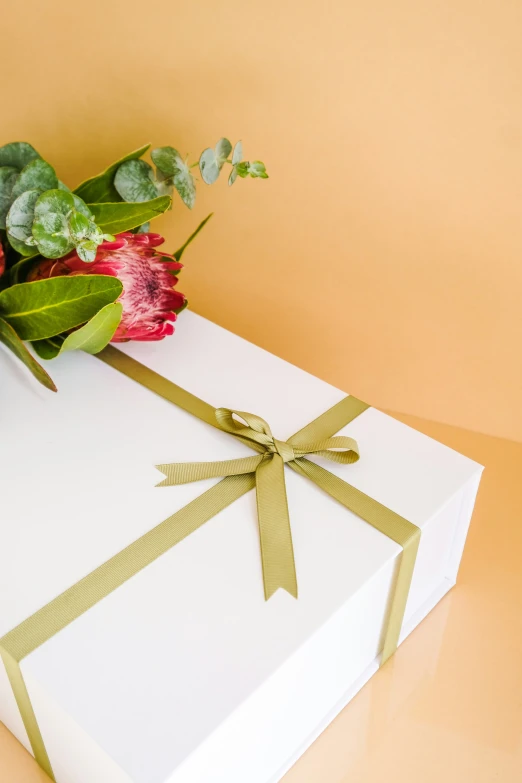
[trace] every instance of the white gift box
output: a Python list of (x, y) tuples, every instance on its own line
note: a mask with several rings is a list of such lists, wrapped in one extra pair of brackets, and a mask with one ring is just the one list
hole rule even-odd
[[(265, 603), (254, 492), (244, 495), (23, 659), (21, 669), (57, 783), (275, 783), (378, 668), (384, 629), (401, 547), (331, 499), (309, 480), (285, 470), (299, 588), (298, 601), (281, 589)], [(63, 355), (49, 366), (60, 393), (54, 395), (36, 384), (3, 350), (0, 354), (2, 383), (0, 466), (1, 487), (0, 638), (76, 582), (214, 484), (217, 479), (159, 489), (157, 463), (229, 459), (253, 454), (235, 439), (191, 416), (93, 357), (79, 353)], [(401, 636), (401, 642), (454, 584), (482, 470), (480, 465), (370, 407), (340, 432), (357, 440), (362, 458), (354, 465), (324, 463), (326, 468), (421, 528), (422, 536)], [(122, 350), (212, 405), (251, 411), (268, 421), (276, 437), (283, 440), (346, 396), (341, 391), (188, 311), (180, 317), (175, 337), (156, 344), (126, 344)], [(0, 718), (29, 750), (30, 745), (9, 681), (0, 659)]]

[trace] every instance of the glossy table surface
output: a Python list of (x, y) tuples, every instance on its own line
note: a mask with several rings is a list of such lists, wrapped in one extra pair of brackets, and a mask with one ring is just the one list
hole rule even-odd
[[(282, 783), (441, 783), (519, 783), (522, 779), (522, 443), (515, 443), (400, 414), (396, 417), (467, 455), (486, 466), (456, 588), (449, 593), (401, 647), (393, 659), (380, 670), (285, 776)], [(0, 723), (0, 783), (48, 783), (48, 779), (13, 736)]]

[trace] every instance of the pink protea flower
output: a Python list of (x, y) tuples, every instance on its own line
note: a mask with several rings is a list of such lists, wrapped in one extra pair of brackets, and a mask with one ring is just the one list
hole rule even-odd
[(159, 234), (149, 233), (134, 234), (126, 232), (116, 236), (114, 242), (104, 242), (98, 248), (95, 261), (91, 263), (82, 262), (75, 251), (57, 260), (44, 259), (30, 273), (27, 280), (35, 280), (64, 275), (98, 274), (117, 277), (123, 283), (123, 292), (118, 300), (123, 306), (122, 319), (111, 342), (121, 342), (130, 340), (149, 341), (159, 340), (173, 333), (176, 316), (186, 305), (185, 296), (173, 289), (179, 280), (172, 274), (184, 267), (171, 255), (159, 252), (154, 249), (165, 241)]
[(0, 243), (0, 275), (1, 277), (5, 269), (5, 256), (2, 244)]

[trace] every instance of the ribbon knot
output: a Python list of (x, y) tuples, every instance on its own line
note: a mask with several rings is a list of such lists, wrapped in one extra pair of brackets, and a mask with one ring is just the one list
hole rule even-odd
[(299, 432), (286, 442), (275, 438), (267, 422), (257, 415), (225, 408), (218, 408), (215, 412), (217, 426), (260, 454), (254, 456), (222, 461), (162, 464), (156, 466), (166, 477), (156, 486), (172, 486), (212, 478), (255, 474), (255, 480), (265, 595), (266, 600), (281, 587), (297, 598), (297, 584), (285, 482), (284, 468), (285, 462), (306, 475), (307, 456), (314, 455), (342, 464), (352, 464), (360, 458), (355, 439), (343, 436), (330, 437), (311, 442), (300, 442)]

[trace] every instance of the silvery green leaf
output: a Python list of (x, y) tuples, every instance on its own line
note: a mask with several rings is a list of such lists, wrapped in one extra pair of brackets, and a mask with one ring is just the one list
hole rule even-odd
[(32, 237), (32, 226), (34, 219), (34, 211), (37, 200), (41, 194), (41, 190), (28, 190), (19, 196), (12, 204), (6, 219), (6, 223), (9, 239), (13, 238), (22, 242), (27, 243)]
[(36, 240), (39, 252), (46, 258), (60, 258), (74, 248), (75, 244), (70, 232), (67, 217), (74, 210), (75, 206), (73, 195), (58, 189), (45, 191), (38, 199), (35, 205), (35, 215), (32, 228), (33, 236)]
[(30, 144), (23, 142), (13, 142), (0, 147), (0, 166), (8, 166), (13, 167), (20, 171), (30, 162), (41, 157), (34, 148)]
[(76, 251), (80, 259), (85, 262), (90, 263), (94, 261), (96, 257), (98, 244), (96, 242), (88, 239), (84, 239), (76, 245)]
[(183, 201), (189, 209), (193, 208), (195, 202), (196, 190), (194, 178), (188, 166), (185, 162), (182, 169), (173, 177), (173, 184)]
[(260, 161), (253, 161), (250, 165), (249, 173), (252, 178), (268, 178), (268, 174), (266, 173), (266, 169), (265, 164)]
[(147, 223), (143, 223), (137, 230), (136, 233), (140, 234), (141, 233), (149, 233), (150, 231), (150, 222), (145, 222)]
[(58, 179), (52, 166), (41, 159), (35, 159), (26, 165), (20, 173), (13, 187), (12, 194), (12, 199), (16, 198), (24, 192), (37, 189), (43, 191), (53, 189), (58, 187)]
[(229, 186), (232, 186), (236, 180), (238, 175), (237, 172), (237, 167), (233, 166), (229, 176), (228, 183)]
[(18, 171), (16, 168), (8, 166), (2, 166), (0, 169), (0, 228), (6, 228), (6, 217), (12, 201), (12, 190), (18, 176)]
[(13, 236), (8, 233), (8, 240), (10, 244), (16, 252), (23, 256), (34, 256), (36, 253), (35, 248), (36, 242), (32, 237), (26, 242), (17, 239)]
[(143, 160), (130, 160), (121, 164), (117, 170), (114, 179), (114, 186), (120, 195), (125, 201), (134, 203), (148, 201), (154, 199), (158, 194), (154, 180), (154, 172), (151, 166)]
[(194, 207), (195, 197), (195, 181), (186, 162), (175, 148), (168, 146), (154, 149), (151, 153), (151, 158), (164, 178), (171, 178), (174, 186), (184, 202), (190, 208)]
[(215, 149), (208, 148), (203, 151), (199, 160), (199, 166), (202, 177), (205, 183), (211, 185), (218, 179), (221, 169), (226, 161), (232, 149), (232, 146), (229, 140), (225, 138), (221, 138), (217, 143)]
[(70, 233), (75, 242), (79, 242), (89, 236), (92, 226), (91, 221), (87, 217), (77, 210), (73, 210), (73, 212), (69, 215), (68, 222)]
[(242, 160), (243, 152), (242, 146), (242, 142), (240, 140), (235, 144), (232, 156), (232, 164), (234, 166)]
[(63, 190), (70, 193), (72, 192), (70, 188), (64, 183), (62, 181), (58, 180), (58, 185), (57, 187), (61, 190)]
[(71, 193), (74, 205), (75, 210), (79, 212), (83, 215), (88, 218), (92, 218), (92, 213), (85, 202), (81, 198), (76, 195)]
[(157, 148), (151, 151), (151, 158), (156, 166), (165, 177), (172, 177), (182, 169), (185, 163), (179, 152), (175, 148), (168, 146)]

